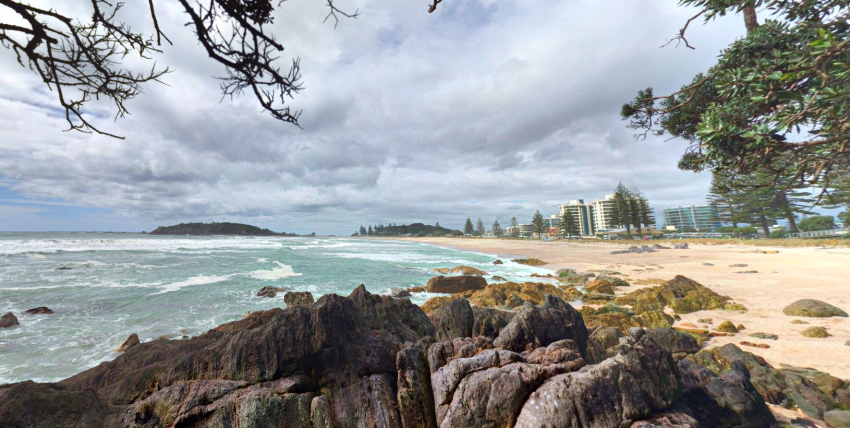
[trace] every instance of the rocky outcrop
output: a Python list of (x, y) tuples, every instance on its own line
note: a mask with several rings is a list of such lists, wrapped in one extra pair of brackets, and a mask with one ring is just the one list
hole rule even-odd
[(701, 351), (694, 355), (685, 358), (715, 373), (719, 374), (732, 368), (732, 364), (737, 361), (745, 365), (750, 374), (750, 381), (758, 393), (769, 403), (790, 408), (797, 408), (810, 417), (823, 419), (823, 413), (835, 409), (850, 409), (850, 382), (829, 375), (810, 368), (784, 367), (777, 369), (768, 364), (762, 357), (743, 351), (735, 345), (729, 344), (721, 347)]
[(394, 298), (407, 298), (411, 296), (411, 293), (407, 290), (397, 287), (392, 287), (390, 290), (390, 296)]
[(450, 340), (457, 337), (471, 337), (475, 318), (473, 311), (469, 303), (466, 299), (458, 299), (449, 302), (432, 312), (429, 317), (436, 330), (438, 340), (443, 341)]
[(592, 293), (615, 294), (615, 289), (612, 283), (606, 280), (602, 279), (597, 279), (584, 284), (584, 291), (587, 293)]
[(632, 329), (622, 342), (617, 355), (598, 364), (578, 371), (558, 375), (549, 379), (532, 394), (523, 406), (517, 418), (516, 427), (591, 427), (596, 428), (628, 426), (625, 422), (643, 419), (672, 406), (681, 396), (680, 378), (674, 362), (670, 354), (657, 344), (641, 329)]
[(439, 276), (430, 279), (426, 286), (426, 291), (433, 293), (441, 293), (452, 294), (472, 290), (479, 290), (484, 289), (487, 285), (487, 281), (483, 277), (477, 276), (455, 276), (449, 277), (443, 276)]
[(720, 295), (691, 279), (680, 275), (660, 286), (641, 289), (616, 298), (614, 302), (623, 305), (630, 305), (636, 314), (654, 310), (662, 310), (669, 305), (676, 313), (682, 314), (705, 310), (715, 309), (746, 310), (741, 305), (730, 303), (731, 297)]
[(288, 291), (288, 289), (277, 287), (269, 286), (265, 286), (256, 293), (257, 297), (272, 298), (276, 297), (278, 292), (284, 292)]
[(26, 310), (25, 313), (33, 315), (46, 314), (52, 314), (55, 312), (54, 311), (48, 308), (43, 306), (44, 307), (39, 307)]
[[(691, 350), (675, 333), (632, 329), (623, 337), (618, 329), (606, 338), (598, 329), (590, 340), (581, 315), (563, 300), (548, 294), (539, 307), (526, 302), (517, 313), (473, 307), (463, 298), (451, 300), (431, 314), (431, 320), (409, 300), (369, 294), (362, 285), (347, 297), (327, 294), (310, 306), (292, 305), (254, 313), (187, 340), (156, 340), (132, 346), (116, 359), (55, 384), (39, 384), (32, 381), (0, 386), (0, 421), (4, 427), (156, 427), (235, 428), (275, 426), (324, 428), (383, 427), (387, 428), (509, 426), (644, 427), (655, 425), (712, 427), (719, 426), (700, 409), (720, 409), (726, 421), (760, 421), (767, 408), (752, 395), (745, 364), (733, 367), (733, 373), (715, 373), (686, 358), (676, 365), (672, 354)], [(800, 371), (799, 381), (834, 386), (833, 396), (842, 397), (846, 387)], [(614, 352), (609, 359), (598, 341)]]
[(140, 344), (139, 336), (135, 333), (132, 333), (116, 350), (116, 352), (124, 352), (128, 350), (132, 347)]
[[(284, 301), (287, 307), (298, 306), (310, 306), (315, 302), (313, 297), (310, 292), (287, 292), (284, 296)], [(361, 283), (361, 287), (363, 286)]]
[(6, 328), (14, 326), (19, 324), (17, 317), (11, 312), (8, 312), (1, 317), (0, 318), (0, 328)]
[(839, 308), (825, 302), (813, 299), (803, 299), (792, 303), (783, 309), (783, 313), (790, 316), (813, 317), (830, 317), (834, 316), (839, 317), (848, 317), (848, 313)]
[(485, 308), (473, 306), (472, 310), (474, 317), (471, 337), (476, 337), (481, 336), (495, 339), (503, 328), (508, 325), (517, 312), (504, 311), (493, 308)]
[(691, 335), (668, 328), (654, 328), (647, 331), (654, 341), (671, 353), (674, 360), (678, 361), (688, 356), (699, 352), (701, 348), (699, 344)]
[(438, 272), (444, 274), (451, 274), (471, 276), (485, 276), (490, 274), (482, 270), (475, 268), (467, 266), (462, 265), (452, 268), (438, 268), (434, 270)]
[(493, 342), (495, 346), (515, 352), (530, 351), (539, 347), (544, 347), (554, 342), (567, 339), (575, 341), (582, 356), (585, 356), (588, 333), (583, 320), (578, 311), (562, 300), (552, 295), (547, 295), (542, 305), (536, 306), (527, 302), (506, 327), (502, 329), (498, 336)]

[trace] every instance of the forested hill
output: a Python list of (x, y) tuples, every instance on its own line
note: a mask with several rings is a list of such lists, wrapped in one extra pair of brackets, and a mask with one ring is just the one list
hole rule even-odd
[(174, 226), (161, 226), (149, 233), (153, 235), (197, 235), (201, 236), (212, 235), (229, 235), (252, 236), (291, 236), (294, 234), (278, 233), (274, 232), (268, 229), (262, 229), (255, 226), (236, 223), (182, 223)]

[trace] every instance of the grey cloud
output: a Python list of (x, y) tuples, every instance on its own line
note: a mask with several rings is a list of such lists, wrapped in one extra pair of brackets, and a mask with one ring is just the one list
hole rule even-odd
[[(709, 177), (678, 171), (675, 166), (683, 144), (654, 139), (636, 143), (617, 115), (619, 107), (645, 85), (671, 91), (711, 64), (717, 51), (744, 30), (734, 17), (692, 29), (699, 51), (659, 47), (691, 15), (667, 1), (618, 2), (615, 10), (600, 2), (531, 0), (446, 0), (433, 15), (410, 3), (367, 0), (337, 3), (362, 10), (359, 19), (341, 21), (338, 28), (321, 23), (325, 10), (314, 2), (285, 2), (275, 22), (276, 34), (286, 47), (281, 66), (301, 56), (305, 90), (292, 101), (292, 108), (303, 109), (302, 130), (270, 119), (250, 96), (221, 100), (214, 77), (222, 71), (207, 58), (184, 24), (186, 17), (173, 2), (163, 2), (159, 19), (174, 42), (157, 61), (176, 70), (165, 79), (170, 86), (150, 85), (142, 96), (128, 104), (133, 115), (113, 123), (109, 118), (97, 120), (98, 125), (128, 138), (122, 142), (99, 136), (59, 132), (66, 126), (52, 107), (55, 94), (46, 91), (35, 76), (15, 64), (6, 51), (0, 51), (0, 107), (9, 113), (0, 118), (0, 184), (32, 197), (62, 198), (69, 203), (112, 210), (104, 224), (148, 228), (171, 221), (246, 220), (279, 230), (347, 234), (362, 224), (421, 221), (459, 228), (467, 216), (506, 224), (512, 215), (527, 222), (536, 209), (550, 215), (559, 203), (577, 198), (592, 199), (611, 191), (619, 181), (640, 188), (657, 208), (703, 201)], [(128, 21), (136, 28), (147, 28), (143, 5), (127, 4)]]

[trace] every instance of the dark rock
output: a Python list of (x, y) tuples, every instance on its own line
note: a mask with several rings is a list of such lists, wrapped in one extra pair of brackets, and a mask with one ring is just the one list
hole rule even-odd
[[(228, 327), (185, 340), (160, 340), (138, 344), (114, 359), (56, 384), (23, 383), (0, 386), (0, 425), (13, 427), (148, 426), (185, 426), (208, 427), (234, 426), (232, 421), (244, 421), (240, 426), (309, 426), (310, 421), (331, 415), (336, 427), (401, 426), (397, 397), (397, 354), (404, 344), (432, 340), (436, 334), (433, 326), (421, 309), (407, 300), (369, 294), (361, 285), (347, 298), (334, 295), (324, 296), (311, 307), (295, 306), (267, 311), (233, 323)], [(319, 395), (328, 396), (328, 400), (314, 400)]]
[(529, 258), (527, 259), (512, 259), (512, 262), (525, 265), (532, 266), (540, 266), (548, 264), (548, 262), (533, 258)]
[(848, 317), (848, 313), (841, 309), (822, 301), (811, 299), (802, 299), (791, 304), (783, 309), (783, 314), (791, 316), (814, 317), (830, 317), (834, 316), (839, 317)]
[(705, 266), (714, 266), (714, 264), (706, 262), (703, 262), (702, 265)]
[(588, 366), (580, 371), (557, 375), (545, 381), (528, 399), (522, 407), (515, 426), (519, 428), (548, 426), (553, 427), (592, 427), (597, 428), (629, 426), (630, 422), (644, 419), (673, 405), (680, 397), (680, 380), (676, 366), (669, 353), (657, 344), (641, 329), (632, 329), (623, 340), (617, 355), (593, 366)]
[(64, 266), (60, 266), (62, 267), (58, 267), (57, 270), (71, 270), (72, 268), (73, 267)]
[(427, 284), (426, 291), (433, 293), (441, 293), (452, 294), (465, 291), (474, 290), (483, 290), (487, 285), (487, 281), (483, 277), (477, 276), (453, 276), (449, 277), (439, 276), (430, 279)]
[(287, 289), (278, 287), (269, 286), (265, 286), (256, 293), (257, 297), (272, 298), (276, 297), (278, 292), (283, 292), (288, 291)]
[(14, 326), (19, 324), (17, 317), (11, 312), (8, 312), (1, 317), (0, 318), (0, 328), (6, 328)]
[(116, 352), (124, 352), (128, 350), (132, 347), (140, 344), (139, 336), (135, 333), (132, 333), (116, 350)]
[(434, 310), (429, 316), (436, 329), (438, 340), (443, 341), (451, 340), (455, 338), (460, 338), (471, 337), (474, 321), (474, 315), (471, 307), (469, 303), (466, 299), (456, 299)]
[[(616, 348), (619, 344), (619, 339), (624, 336), (621, 329), (614, 327), (600, 327), (594, 329), (590, 335), (589, 339), (600, 346), (605, 352), (605, 358), (611, 357), (617, 354), (618, 352)], [(590, 343), (587, 347), (590, 348)]]
[(37, 314), (52, 314), (55, 312), (47, 307), (36, 307), (38, 308), (29, 309), (25, 311), (25, 313), (34, 315)]
[(312, 425), (312, 428), (334, 428), (331, 413), (330, 402), (327, 396), (321, 395), (313, 398), (311, 404), (310, 413)]
[(407, 290), (397, 287), (392, 287), (390, 290), (390, 296), (394, 298), (407, 298), (411, 296), (410, 292)]
[(499, 335), (494, 341), (494, 346), (517, 352), (529, 351), (542, 346), (544, 347), (554, 342), (566, 339), (574, 340), (578, 345), (581, 354), (585, 355), (588, 333), (581, 315), (572, 306), (560, 299), (551, 295), (546, 295), (543, 305), (535, 306), (527, 302), (506, 327), (502, 329)]
[(433, 397), (431, 393), (430, 372), (427, 358), (424, 352), (418, 348), (405, 348), (397, 354), (396, 361), (398, 376), (397, 383), (398, 387), (397, 400), (402, 427), (436, 427), (436, 418)]
[(315, 302), (311, 292), (287, 292), (284, 296), (284, 301), (287, 307), (298, 306), (310, 306)]
[(690, 355), (700, 351), (700, 345), (691, 335), (675, 330), (668, 328), (656, 328), (647, 330), (648, 333), (653, 340), (661, 346), (670, 352), (674, 360), (678, 361)]
[(503, 263), (502, 261), (497, 259), (492, 263), (495, 265), (502, 265)]
[(759, 272), (755, 270), (749, 270), (747, 271), (739, 271), (735, 273), (742, 274), (756, 274)]
[(471, 335), (472, 337), (483, 336), (493, 339), (497, 338), (499, 333), (513, 318), (517, 312), (504, 311), (493, 308), (484, 308), (473, 306), (472, 309), (474, 316), (473, 326)]
[(495, 275), (491, 277), (492, 280), (498, 282), (502, 282), (507, 281), (507, 279), (501, 276)]
[(688, 359), (682, 359), (678, 364), (684, 386), (683, 403), (692, 410), (692, 415), (703, 425), (721, 427), (766, 428), (773, 426), (776, 421), (762, 397), (751, 384), (749, 371), (741, 361), (731, 363), (732, 368), (718, 375)]

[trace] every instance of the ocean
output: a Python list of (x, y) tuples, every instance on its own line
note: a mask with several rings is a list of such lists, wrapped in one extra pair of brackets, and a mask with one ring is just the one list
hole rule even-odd
[[(496, 255), (448, 249), (412, 242), (325, 238), (152, 236), (137, 234), (88, 233), (0, 233), (0, 315), (10, 311), (16, 315), (21, 325), (0, 330), (0, 384), (31, 379), (40, 382), (58, 381), (116, 357), (115, 349), (131, 334), (136, 332), (143, 343), (165, 335), (178, 340), (200, 334), (220, 324), (240, 319), (247, 312), (285, 306), (282, 292), (272, 299), (256, 297), (256, 292), (266, 285), (313, 293), (315, 298), (332, 293), (347, 295), (361, 283), (372, 293), (386, 294), (390, 287), (424, 286), (437, 267), (472, 266), (514, 281), (529, 281), (531, 273), (546, 273), (543, 269), (519, 265), (504, 259), (504, 265), (493, 265)], [(25, 310), (46, 305), (56, 313), (48, 315), (27, 315)], [(411, 300), (419, 305), (436, 294), (414, 293)]]

